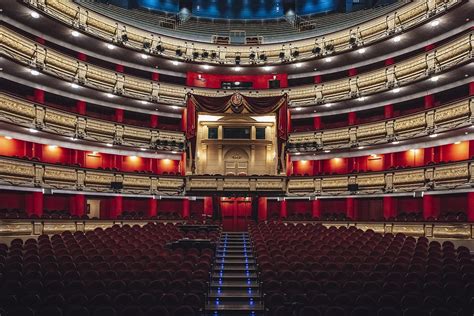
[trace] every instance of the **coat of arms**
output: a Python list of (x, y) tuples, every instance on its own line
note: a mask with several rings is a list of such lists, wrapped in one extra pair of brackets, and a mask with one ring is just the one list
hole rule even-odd
[(236, 113), (241, 113), (243, 109), (243, 98), (241, 94), (237, 93), (233, 94), (230, 101), (231, 101), (231, 107), (233, 112)]

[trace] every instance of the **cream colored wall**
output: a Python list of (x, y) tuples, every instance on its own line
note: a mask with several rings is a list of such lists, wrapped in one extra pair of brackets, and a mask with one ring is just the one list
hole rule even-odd
[(100, 200), (88, 199), (87, 200), (87, 205), (90, 211), (89, 216), (89, 218), (91, 218), (95, 217), (100, 218)]
[[(247, 175), (276, 174), (276, 156), (275, 152), (277, 143), (275, 130), (276, 126), (275, 121), (275, 117), (270, 121), (262, 122), (258, 122), (249, 115), (244, 114), (242, 115), (233, 115), (221, 116), (219, 120), (215, 121), (198, 121), (196, 164), (196, 174), (226, 174), (226, 168), (225, 161), (230, 160), (234, 162), (248, 162)], [(251, 139), (247, 141), (245, 140), (234, 140), (228, 139), (224, 140), (222, 136), (222, 126), (243, 127), (251, 127)], [(209, 126), (218, 127), (218, 141), (207, 140)], [(256, 140), (256, 127), (266, 127), (266, 138), (264, 141)], [(239, 152), (241, 153), (233, 156), (241, 156), (241, 158), (235, 159), (229, 158), (228, 152)]]

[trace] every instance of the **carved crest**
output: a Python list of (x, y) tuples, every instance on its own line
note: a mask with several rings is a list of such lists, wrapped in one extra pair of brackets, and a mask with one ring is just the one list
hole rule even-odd
[(243, 109), (243, 98), (241, 94), (237, 93), (236, 93), (232, 95), (231, 99), (232, 111), (235, 113), (241, 113)]

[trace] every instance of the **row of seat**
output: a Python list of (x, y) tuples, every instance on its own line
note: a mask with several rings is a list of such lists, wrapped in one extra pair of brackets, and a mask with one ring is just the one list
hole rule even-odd
[(14, 239), (9, 246), (0, 244), (0, 306), (7, 315), (139, 315), (197, 315), (203, 310), (211, 266), (215, 249), (190, 247), (186, 248), (171, 248), (167, 245), (183, 238), (201, 238), (216, 241), (219, 237), (219, 231), (197, 231), (183, 232), (177, 224), (149, 223), (142, 227), (135, 225), (114, 226), (104, 229), (98, 228), (93, 231), (72, 233), (67, 231), (53, 236), (42, 235), (35, 239)]
[(469, 249), (463, 246), (456, 248), (452, 242), (441, 243), (421, 237), (417, 239), (400, 234), (379, 234), (369, 230), (365, 232), (354, 227), (327, 228), (320, 224), (288, 224), (271, 222), (254, 224), (250, 228), (265, 296), (266, 306), (270, 315), (325, 315), (329, 316), (348, 315), (415, 315), (438, 315), (444, 311), (450, 311), (445, 315), (465, 315), (474, 312), (474, 262)]

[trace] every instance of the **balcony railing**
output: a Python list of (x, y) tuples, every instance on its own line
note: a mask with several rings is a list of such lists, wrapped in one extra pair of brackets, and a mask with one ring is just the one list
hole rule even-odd
[(474, 98), (468, 98), (466, 99), (441, 106), (422, 112), (371, 123), (334, 129), (326, 129), (319, 131), (299, 133), (292, 133), (289, 137), (288, 148), (290, 152), (310, 152), (324, 150), (352, 148), (350, 147), (358, 146), (382, 144), (394, 141), (398, 141), (425, 136), (431, 133), (452, 130), (472, 125), (474, 113)]
[[(120, 182), (124, 185), (120, 193), (140, 195), (176, 195), (181, 194), (185, 191), (196, 193), (222, 192), (228, 194), (235, 192), (260, 192), (271, 193), (275, 195), (307, 195), (332, 196), (352, 194), (364, 195), (390, 193), (402, 193), (433, 190), (439, 191), (446, 190), (459, 190), (471, 188), (474, 164), (472, 160), (434, 165), (400, 170), (327, 176), (293, 177), (263, 175), (247, 176), (197, 175), (185, 177), (106, 171), (56, 165), (29, 161), (14, 158), (0, 157), (0, 185), (29, 188), (37, 187), (61, 190), (77, 190), (85, 192), (111, 193), (116, 192), (111, 187), (111, 182)], [(358, 192), (349, 192), (348, 184), (358, 184)]]
[(114, 122), (106, 121), (58, 110), (44, 105), (37, 104), (4, 94), (0, 93), (0, 121), (30, 128), (34, 128), (54, 134), (97, 142), (110, 143), (133, 147), (147, 147), (160, 150), (175, 151), (183, 150), (184, 146), (185, 138), (183, 133), (137, 127)]
[[(400, 86), (406, 85), (412, 82), (423, 79), (472, 60), (474, 39), (472, 32), (466, 34), (462, 34), (452, 41), (441, 46), (436, 49), (390, 66), (356, 76), (319, 84), (300, 86), (295, 88), (242, 91), (241, 94), (256, 96), (275, 96), (287, 93), (291, 104), (295, 106), (313, 105), (319, 103), (340, 101), (388, 90)], [(68, 81), (75, 82), (97, 89), (136, 98), (171, 104), (183, 104), (186, 93), (191, 92), (201, 95), (212, 96), (222, 96), (230, 91), (187, 87), (155, 82), (115, 72), (80, 61), (40, 45), (10, 30), (3, 28), (3, 33), (0, 42), (3, 54), (26, 65), (36, 67), (48, 73)]]
[[(159, 54), (176, 59), (176, 50), (180, 49), (184, 51), (182, 58), (192, 58), (193, 52), (216, 51), (219, 57), (215, 59), (202, 59), (207, 63), (234, 63), (236, 56), (242, 55), (241, 64), (249, 64), (254, 62), (247, 57), (248, 49), (227, 44), (225, 48), (206, 43), (185, 41), (181, 39), (163, 34), (150, 34), (148, 30), (143, 30), (133, 26), (123, 24), (98, 13), (90, 11), (70, 1), (44, 0), (27, 0), (30, 5), (58, 20), (109, 42), (120, 43), (136, 50), (142, 51), (145, 47), (151, 47), (145, 50), (150, 53)], [(318, 55), (328, 55), (354, 49), (350, 39), (355, 37), (357, 45), (366, 45), (392, 35), (406, 30), (435, 17), (449, 8), (463, 1), (444, 1), (424, 0), (422, 1), (414, 1), (385, 16), (380, 17), (344, 30), (302, 40), (290, 41), (285, 40), (285, 44), (276, 44), (260, 45), (259, 49), (265, 52), (268, 63), (280, 62), (279, 53), (284, 50), (290, 57), (290, 47), (297, 47), (300, 53), (298, 57), (290, 60), (301, 60), (317, 56), (312, 50), (316, 47), (320, 48)], [(159, 50), (155, 49), (159, 46)]]

